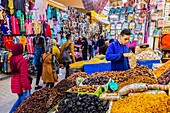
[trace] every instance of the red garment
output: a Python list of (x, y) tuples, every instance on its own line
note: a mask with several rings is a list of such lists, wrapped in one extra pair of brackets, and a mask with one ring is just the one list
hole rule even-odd
[(11, 36), (4, 36), (3, 39), (4, 45), (5, 43), (5, 47), (7, 50), (11, 50), (12, 49), (13, 41), (13, 37)]
[(27, 60), (22, 57), (24, 56), (20, 55), (17, 55), (19, 56), (15, 56), (15, 60), (17, 64), (17, 68), (19, 71), (19, 73), (15, 73), (15, 75), (13, 72), (11, 79), (11, 87), (12, 93), (14, 93), (21, 94), (23, 90), (31, 90), (31, 86), (30, 82), (28, 78), (29, 74), (28, 73), (28, 67)]
[(20, 34), (19, 25), (18, 19), (13, 16), (11, 16), (11, 20), (12, 26), (11, 24), (12, 28), (12, 33), (15, 34)]
[(27, 51), (31, 53), (34, 53), (33, 40), (34, 37), (28, 37), (27, 40)]
[(48, 37), (52, 37), (52, 35), (51, 31), (50, 26), (49, 24), (46, 24), (45, 36)]

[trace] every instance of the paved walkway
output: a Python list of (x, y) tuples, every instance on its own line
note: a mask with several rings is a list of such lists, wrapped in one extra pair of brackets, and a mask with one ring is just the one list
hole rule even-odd
[[(8, 113), (14, 103), (17, 99), (17, 95), (16, 94), (12, 94), (11, 92), (10, 83), (10, 77), (3, 79), (0, 80), (0, 113)], [(36, 80), (34, 76), (33, 78), (32, 91), (31, 91), (32, 93), (35, 92), (34, 88), (35, 84), (35, 80)], [(44, 86), (43, 82), (41, 81), (40, 80), (40, 85), (43, 86)], [(61, 80), (65, 78), (63, 77), (65, 76), (61, 77)], [(0, 76), (2, 76), (1, 74)]]

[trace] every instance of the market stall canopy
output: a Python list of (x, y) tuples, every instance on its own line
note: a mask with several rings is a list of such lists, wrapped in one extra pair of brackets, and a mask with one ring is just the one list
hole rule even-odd
[(49, 5), (53, 6), (62, 10), (65, 11), (65, 6), (64, 5), (53, 0), (47, 0)]
[(110, 24), (110, 21), (109, 23), (108, 18), (104, 17), (105, 18), (96, 16), (94, 17), (100, 22), (104, 24)]
[(68, 6), (78, 8), (84, 9), (84, 7), (82, 1), (83, 0), (51, 0), (49, 1), (54, 1), (62, 4)]

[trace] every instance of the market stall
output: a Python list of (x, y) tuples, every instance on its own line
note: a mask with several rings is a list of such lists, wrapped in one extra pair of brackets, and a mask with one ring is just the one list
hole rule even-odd
[[(67, 113), (71, 109), (74, 113), (86, 111), (88, 113), (91, 111), (99, 113), (104, 113), (108, 112), (113, 113), (120, 113), (124, 111), (132, 112), (136, 113), (137, 112), (152, 112), (159, 113), (162, 109), (165, 113), (170, 112), (169, 105), (169, 99), (170, 99), (168, 91), (170, 90), (170, 85), (168, 85), (170, 79), (165, 83), (161, 83), (159, 79), (153, 73), (148, 67), (144, 66), (140, 66), (133, 69), (130, 69), (126, 71), (120, 72), (110, 71), (93, 73), (91, 76), (86, 73), (82, 72), (75, 73), (68, 77), (68, 78), (61, 81), (57, 83), (55, 87), (51, 89), (45, 88), (35, 92), (31, 95), (29, 99), (19, 106), (15, 113), (21, 112), (27, 109), (31, 112), (37, 112), (41, 111), (43, 113), (47, 112), (52, 113), (56, 112), (57, 113)], [(166, 79), (170, 77), (163, 74), (161, 74), (162, 78)], [(152, 109), (153, 105), (156, 109)]]

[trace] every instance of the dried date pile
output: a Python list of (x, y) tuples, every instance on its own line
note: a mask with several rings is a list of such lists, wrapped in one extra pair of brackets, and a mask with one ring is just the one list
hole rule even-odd
[(75, 73), (69, 76), (67, 79), (73, 81), (71, 82), (75, 82), (77, 77), (79, 77), (88, 78), (89, 76), (87, 73), (83, 72), (78, 72), (76, 73)]
[(158, 79), (158, 81), (160, 84), (167, 85), (170, 81), (170, 69), (169, 69), (161, 75)]
[(80, 95), (80, 96), (69, 98), (65, 98), (64, 101), (63, 99), (59, 105), (58, 110), (58, 112), (56, 113), (106, 113), (106, 112), (109, 108), (109, 103), (107, 101), (103, 101), (98, 98), (98, 97), (90, 95)]
[(30, 98), (21, 104), (15, 112), (16, 113), (26, 113), (24, 112), (31, 113), (46, 113), (50, 110), (62, 99), (63, 95), (57, 92), (56, 90), (48, 88), (44, 88), (40, 90), (35, 92), (34, 93), (30, 95)]
[(61, 81), (56, 85), (54, 87), (55, 90), (60, 93), (64, 96), (65, 96), (67, 90), (76, 85), (76, 83), (71, 81), (67, 79), (64, 79)]
[(129, 97), (122, 99), (119, 100), (112, 103), (112, 107), (110, 113), (147, 113), (145, 112), (150, 113), (169, 113), (170, 111), (170, 97), (165, 94), (154, 94), (156, 95), (151, 94), (141, 93), (142, 94), (138, 94), (134, 96)]
[(109, 82), (109, 78), (105, 76), (96, 76), (98, 77), (93, 77), (85, 79), (82, 84), (85, 85), (104, 85), (108, 83)]

